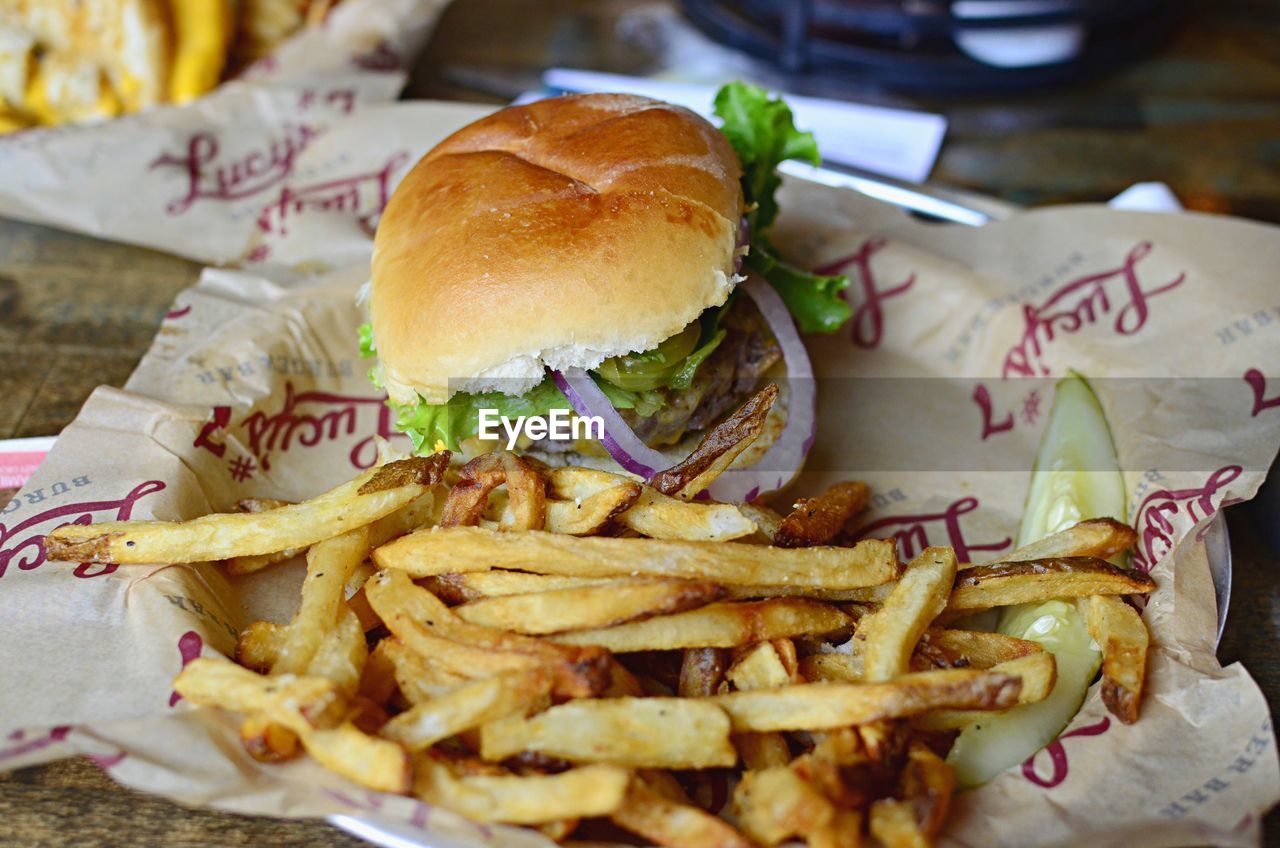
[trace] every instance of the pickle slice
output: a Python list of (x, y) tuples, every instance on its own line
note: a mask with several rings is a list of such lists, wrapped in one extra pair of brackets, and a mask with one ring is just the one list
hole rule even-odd
[[(1077, 713), (1101, 664), (1101, 653), (1090, 638), (1074, 604), (1057, 600), (1002, 609), (996, 629), (1001, 633), (1035, 641), (1055, 655), (1058, 679), (1049, 697), (1042, 702), (1020, 706), (971, 725), (960, 733), (948, 757), (961, 787), (970, 788), (986, 783), (1008, 768), (1020, 764), (1058, 736)], [(1126, 501), (1124, 483), (1112, 437), (1100, 402), (1084, 378), (1073, 372), (1057, 384), (1052, 408), (1032, 476), (1017, 545), (1022, 546), (1089, 518), (1110, 517), (1124, 521)]]

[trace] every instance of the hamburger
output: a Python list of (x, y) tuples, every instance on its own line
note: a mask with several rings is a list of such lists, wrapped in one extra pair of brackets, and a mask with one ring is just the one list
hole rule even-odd
[(419, 453), (447, 449), (469, 456), (501, 446), (481, 431), (483, 409), (513, 420), (567, 412), (603, 423), (603, 433), (570, 441), (526, 438), (520, 446), (556, 463), (584, 463), (622, 469), (646, 477), (684, 457), (694, 441), (770, 379), (790, 378), (763, 434), (738, 464), (753, 464), (754, 474), (729, 475), (740, 497), (778, 488), (798, 472), (813, 436), (813, 375), (797, 330), (834, 332), (849, 316), (841, 278), (814, 276), (779, 261), (764, 236), (776, 213), (777, 163), (785, 158), (818, 159), (812, 136), (796, 130), (788, 107), (758, 88), (736, 83), (721, 90), (716, 102), (723, 129), (682, 107), (626, 94), (573, 95), (504, 109), (459, 130), (426, 154), (396, 188), (376, 231), (369, 290), (370, 323), (362, 329), (362, 349), (379, 360), (369, 375), (398, 413), (396, 424)]

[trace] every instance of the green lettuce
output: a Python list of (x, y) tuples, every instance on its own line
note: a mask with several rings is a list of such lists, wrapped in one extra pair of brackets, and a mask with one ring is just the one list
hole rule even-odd
[(445, 403), (436, 405), (421, 402), (413, 406), (399, 406), (388, 402), (397, 413), (396, 428), (409, 436), (416, 452), (433, 450), (439, 442), (450, 450), (458, 450), (462, 442), (479, 434), (479, 409), (494, 409), (499, 416), (514, 420), (522, 416), (546, 417), (555, 409), (571, 410), (568, 402), (549, 376), (529, 391), (519, 396), (506, 395), (500, 392), (469, 393), (457, 392)]
[(764, 88), (741, 82), (733, 82), (721, 88), (715, 98), (714, 112), (722, 121), (721, 130), (731, 143), (743, 166), (742, 188), (749, 207), (748, 219), (750, 238), (749, 265), (763, 275), (778, 291), (803, 333), (833, 333), (852, 317), (852, 309), (840, 294), (849, 284), (847, 277), (813, 274), (782, 262), (765, 235), (779, 213), (775, 193), (782, 183), (776, 169), (781, 162), (795, 159), (818, 165), (821, 161), (813, 134), (796, 129), (791, 109), (780, 99), (771, 97)]

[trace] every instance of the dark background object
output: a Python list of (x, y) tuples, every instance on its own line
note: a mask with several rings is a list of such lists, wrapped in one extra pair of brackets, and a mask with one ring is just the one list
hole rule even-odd
[[(1008, 12), (1004, 0), (964, 0), (982, 16), (960, 15), (950, 0), (681, 0), (686, 15), (712, 39), (777, 65), (797, 89), (829, 89), (849, 80), (874, 81), (890, 88), (924, 94), (989, 92), (1037, 88), (1069, 82), (1105, 72), (1132, 61), (1162, 39), (1183, 5), (1173, 0), (1062, 0), (1045, 6), (1039, 14)], [(1081, 25), (1088, 31), (1080, 51), (1069, 59), (1027, 67), (996, 67), (971, 58), (954, 41), (962, 33), (1005, 32), (1052, 25)]]

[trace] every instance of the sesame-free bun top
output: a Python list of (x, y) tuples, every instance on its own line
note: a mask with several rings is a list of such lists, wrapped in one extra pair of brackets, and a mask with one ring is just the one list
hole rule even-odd
[(739, 223), (743, 210), (739, 161), (727, 140), (713, 125), (687, 109), (638, 96), (598, 94), (561, 97), (501, 110), (456, 132), (423, 157), (394, 192), (377, 229), (372, 265), (371, 315), (384, 383), (395, 403), (442, 403), (455, 391), (495, 391), (520, 395), (543, 379), (545, 368), (597, 367), (606, 357), (650, 349), (681, 330), (707, 308), (724, 302), (733, 287)]

